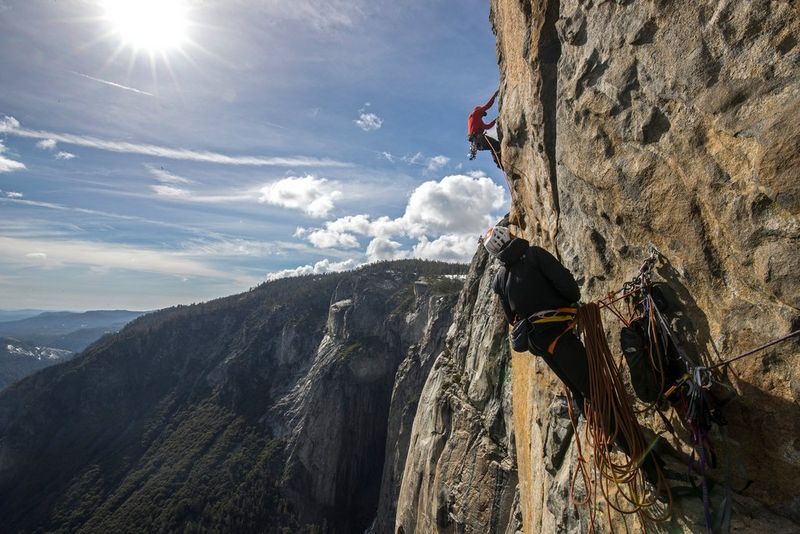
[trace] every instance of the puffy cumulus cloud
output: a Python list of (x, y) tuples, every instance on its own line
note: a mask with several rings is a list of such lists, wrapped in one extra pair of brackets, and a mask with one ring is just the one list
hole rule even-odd
[(427, 160), (426, 170), (430, 172), (434, 172), (440, 169), (449, 163), (450, 160), (451, 159), (443, 155), (439, 155), (432, 157)]
[(360, 245), (356, 237), (349, 233), (326, 229), (309, 229), (298, 228), (294, 235), (296, 237), (305, 238), (317, 248), (342, 248), (347, 249), (358, 248)]
[(374, 238), (369, 244), (366, 251), (368, 261), (372, 262), (384, 260), (391, 260), (408, 258), (410, 255), (409, 251), (403, 251), (401, 243), (384, 238)]
[(65, 151), (60, 151), (55, 155), (55, 159), (60, 160), (69, 160), (73, 159), (77, 157), (76, 155)]
[[(461, 175), (448, 176), (439, 181), (431, 181), (421, 184), (410, 196), (404, 215), (399, 218), (380, 217), (375, 220), (364, 214), (351, 215), (328, 221), (320, 228), (298, 228), (295, 237), (305, 239), (318, 248), (359, 248), (357, 236), (367, 236), (372, 238), (365, 252), (370, 261), (411, 257), (452, 261), (468, 261), (474, 252), (478, 236), (497, 218), (496, 212), (505, 206), (505, 191), (484, 174), (471, 176)], [(411, 250), (404, 250), (396, 237), (406, 237), (418, 240)]]
[(27, 168), (24, 163), (10, 159), (0, 155), (0, 173), (7, 173), (21, 170), (25, 170)]
[(353, 121), (358, 127), (365, 131), (373, 131), (381, 128), (384, 120), (374, 113), (370, 112), (365, 108), (359, 109), (359, 118)]
[(0, 132), (8, 132), (12, 130), (19, 129), (20, 125), (19, 121), (13, 117), (9, 116), (4, 116), (0, 121)]
[(367, 215), (359, 214), (360, 215), (347, 216), (331, 221), (325, 222), (325, 229), (335, 232), (349, 232), (364, 235), (370, 235), (372, 223)]
[(397, 235), (403, 235), (405, 231), (405, 225), (402, 219), (394, 219), (384, 216), (372, 221), (367, 215), (361, 214), (357, 215), (347, 216), (331, 221), (327, 221), (322, 228), (298, 228), (293, 237), (304, 238), (318, 248), (355, 248), (359, 246), (356, 235), (387, 239)]
[(479, 233), (493, 221), (492, 213), (502, 208), (505, 200), (504, 190), (487, 177), (483, 176), (478, 178), (462, 175), (450, 175), (438, 182), (430, 181), (421, 184), (411, 195), (403, 218), (409, 235), (416, 237), (427, 235), (441, 235), (451, 233)]
[(44, 139), (36, 142), (36, 147), (42, 150), (53, 150), (57, 147), (57, 142), (53, 139)]
[(307, 175), (303, 177), (288, 177), (260, 188), (260, 202), (291, 209), (300, 210), (312, 217), (326, 217), (335, 206), (335, 200), (341, 196), (341, 191), (336, 190), (328, 180), (321, 178), (317, 178), (312, 175)]
[[(10, 159), (2, 155), (7, 151), (7, 149), (1, 140), (0, 142), (0, 173), (8, 172), (12, 172), (26, 169), (26, 166), (21, 162)], [(10, 119), (8, 116), (4, 120)]]
[(443, 261), (464, 262), (468, 262), (473, 256), (478, 245), (478, 238), (473, 234), (448, 234), (440, 237), (430, 242), (427, 237), (423, 236), (413, 248), (413, 256), (416, 258)]
[(333, 272), (339, 272), (354, 269), (360, 265), (355, 260), (350, 259), (339, 262), (332, 262), (328, 259), (324, 259), (311, 265), (300, 266), (296, 268), (283, 270), (271, 273), (267, 275), (267, 280), (274, 280), (294, 276), (298, 276), (314, 274), (321, 274)]

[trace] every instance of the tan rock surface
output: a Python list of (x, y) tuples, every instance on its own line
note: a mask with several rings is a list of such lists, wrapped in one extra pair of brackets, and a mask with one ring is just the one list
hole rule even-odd
[[(585, 299), (598, 298), (633, 275), (651, 242), (664, 254), (657, 276), (672, 286), (682, 313), (677, 329), (688, 350), (705, 361), (715, 361), (712, 341), (723, 355), (729, 357), (800, 327), (800, 284), (797, 267), (800, 256), (800, 155), (800, 60), (798, 6), (796, 2), (767, 1), (565, 1), (492, 0), (492, 10), (502, 81), (500, 125), (505, 167), (514, 180), (514, 207), (527, 237), (557, 253), (581, 282)], [(790, 532), (800, 529), (800, 353), (797, 343), (787, 343), (757, 357), (734, 363), (724, 378), (741, 394), (727, 411), (734, 460), (753, 484), (735, 499), (733, 530)], [(547, 436), (550, 395), (538, 393), (554, 384), (522, 355), (514, 355), (513, 402), (522, 507), (526, 532), (581, 529), (545, 497), (561, 491), (562, 473), (550, 474), (540, 466)], [(702, 527), (697, 502), (685, 502), (676, 511), (674, 525), (692, 531)], [(612, 346), (616, 333), (609, 319)]]

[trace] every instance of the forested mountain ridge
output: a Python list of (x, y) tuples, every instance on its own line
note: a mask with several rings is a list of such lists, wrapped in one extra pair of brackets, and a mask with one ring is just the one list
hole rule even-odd
[(465, 266), (406, 261), (377, 264), (349, 273), (278, 280), (239, 295), (191, 306), (181, 306), (146, 315), (89, 348), (80, 358), (29, 377), (0, 393), (0, 514), (11, 531), (53, 530), (86, 532), (182, 530), (263, 531), (366, 528), (373, 517), (381, 477), (388, 413), (396, 369), (426, 328), (447, 329), (432, 316), (447, 312), (453, 303)]

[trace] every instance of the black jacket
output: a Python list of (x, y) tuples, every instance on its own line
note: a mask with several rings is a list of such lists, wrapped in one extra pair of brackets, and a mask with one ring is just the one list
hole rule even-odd
[(580, 300), (580, 290), (572, 274), (552, 255), (544, 249), (536, 246), (530, 246), (528, 241), (520, 238), (514, 238), (497, 256), (503, 265), (496, 275), (493, 285), (494, 292), (500, 295), (504, 310), (509, 323), (514, 323), (516, 318), (524, 318), (540, 311), (570, 306)]

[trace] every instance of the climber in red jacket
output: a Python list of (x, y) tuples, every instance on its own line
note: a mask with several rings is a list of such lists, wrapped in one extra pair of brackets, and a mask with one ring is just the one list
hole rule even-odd
[(470, 143), (470, 159), (474, 159), (478, 150), (490, 150), (493, 158), (497, 166), (501, 169), (500, 158), (500, 142), (497, 140), (485, 134), (486, 130), (490, 129), (496, 124), (496, 118), (487, 124), (483, 122), (483, 117), (487, 115), (488, 109), (492, 107), (499, 92), (498, 89), (492, 96), (483, 106), (476, 106), (468, 117), (468, 139)]

